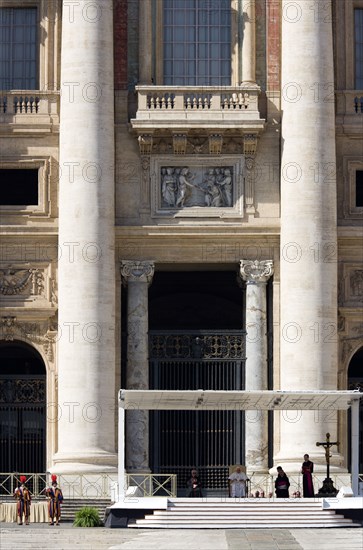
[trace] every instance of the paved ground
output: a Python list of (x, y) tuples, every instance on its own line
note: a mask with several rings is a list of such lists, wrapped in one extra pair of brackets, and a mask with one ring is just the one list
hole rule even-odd
[(194, 530), (106, 529), (102, 528), (92, 529), (73, 528), (71, 524), (64, 523), (59, 527), (50, 527), (45, 524), (37, 524), (19, 527), (14, 524), (2, 524), (0, 531), (0, 550), (22, 550), (31, 549), (40, 550), (52, 548), (59, 550), (195, 550), (363, 550), (363, 528), (317, 529), (280, 529)]

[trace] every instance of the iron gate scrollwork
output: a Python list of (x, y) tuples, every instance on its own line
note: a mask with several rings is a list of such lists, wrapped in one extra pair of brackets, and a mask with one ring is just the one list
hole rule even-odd
[[(228, 469), (229, 464), (242, 463), (244, 455), (243, 412), (237, 411), (215, 410), (217, 411), (163, 411), (151, 413), (151, 451), (153, 471), (161, 473), (178, 473), (178, 490), (184, 488), (192, 466), (198, 466), (203, 486), (209, 489), (219, 489), (227, 487)], [(150, 373), (150, 388), (155, 389), (186, 390), (202, 389), (207, 390), (239, 390), (244, 388), (245, 340), (245, 331), (220, 331), (150, 331), (149, 338)]]
[(46, 375), (15, 376), (4, 375), (0, 377), (0, 472), (45, 472), (45, 441), (46, 419), (45, 409), (46, 405)]

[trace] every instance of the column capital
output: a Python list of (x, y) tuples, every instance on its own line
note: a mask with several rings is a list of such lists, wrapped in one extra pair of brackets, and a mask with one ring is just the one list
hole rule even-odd
[(153, 261), (145, 261), (125, 260), (121, 262), (121, 275), (123, 282), (125, 285), (131, 282), (145, 282), (149, 284), (151, 283), (154, 274), (154, 270), (155, 266)]
[(272, 276), (274, 271), (273, 264), (273, 260), (240, 260), (240, 275), (243, 280), (248, 284), (263, 284), (267, 283), (268, 279)]

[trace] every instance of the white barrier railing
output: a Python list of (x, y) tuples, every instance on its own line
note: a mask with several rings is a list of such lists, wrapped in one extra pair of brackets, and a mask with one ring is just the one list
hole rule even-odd
[(134, 487), (138, 490), (134, 492), (134, 496), (149, 497), (159, 496), (176, 497), (177, 495), (177, 474), (126, 474), (125, 478), (126, 488), (126, 495), (129, 488)]
[[(62, 490), (64, 497), (68, 499), (109, 499), (111, 495), (111, 488), (118, 476), (114, 476), (104, 473), (102, 474), (80, 474), (58, 475), (58, 482)], [(50, 482), (50, 474), (46, 473), (23, 473), (27, 480), (26, 485), (34, 498), (45, 496), (45, 490)], [(0, 497), (8, 497), (13, 495), (16, 487), (20, 484), (20, 474), (8, 473), (0, 473)]]
[[(58, 476), (58, 481), (64, 495), (68, 499), (110, 499), (117, 480), (117, 476), (105, 473), (99, 474), (71, 474)], [(177, 497), (177, 474), (125, 474), (125, 485), (126, 493), (129, 488), (136, 488), (132, 495), (145, 497), (164, 496), (172, 498)], [(265, 497), (274, 496), (274, 486), (276, 475), (253, 475), (248, 474), (250, 478), (248, 490), (248, 494), (255, 496), (256, 492), (263, 493)], [(34, 498), (45, 496), (45, 490), (50, 481), (50, 473), (24, 473), (27, 480), (26, 484)], [(20, 474), (10, 473), (0, 473), (0, 498), (13, 496), (15, 489), (20, 483)], [(298, 474), (289, 474), (290, 486), (290, 497), (297, 493), (302, 494), (302, 476)], [(347, 474), (330, 474), (334, 485), (337, 490), (344, 486), (351, 485), (351, 475)], [(316, 495), (326, 476), (322, 474), (313, 474), (313, 481)], [(363, 474), (359, 474), (360, 487), (363, 487)], [(227, 490), (223, 488), (222, 492)]]

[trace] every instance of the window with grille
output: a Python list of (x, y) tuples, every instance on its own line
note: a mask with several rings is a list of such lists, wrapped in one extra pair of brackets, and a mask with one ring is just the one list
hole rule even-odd
[(355, 9), (354, 12), (355, 38), (355, 89), (362, 90), (363, 88), (363, 9)]
[(213, 85), (217, 86), (230, 85), (231, 77), (231, 7), (230, 0), (219, 0), (219, 2), (208, 0), (164, 0), (163, 7), (163, 33), (164, 85)]
[(0, 8), (0, 89), (5, 90), (33, 90), (38, 88), (38, 69), (37, 8), (34, 7), (30, 8)]

